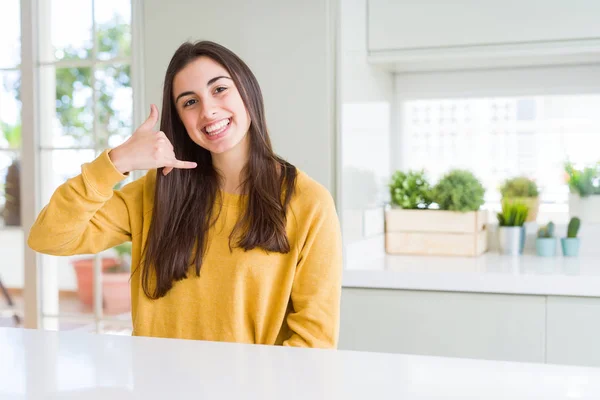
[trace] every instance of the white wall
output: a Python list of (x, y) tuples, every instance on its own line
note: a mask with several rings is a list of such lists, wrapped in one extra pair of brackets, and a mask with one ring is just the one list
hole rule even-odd
[(341, 53), (340, 78), (340, 90), (342, 102), (341, 113), (341, 133), (340, 138), (342, 194), (342, 221), (346, 264), (359, 262), (365, 258), (372, 258), (375, 254), (383, 256), (384, 251), (383, 230), (383, 214), (380, 205), (387, 195), (386, 185), (390, 175), (391, 119), (394, 83), (392, 74), (367, 65), (367, 0), (342, 0), (340, 6), (341, 26), (340, 49)]
[(265, 99), (267, 120), (275, 151), (328, 188), (333, 194), (335, 186), (334, 174), (335, 152), (335, 17), (334, 0), (316, 0), (294, 1), (263, 0), (247, 1), (231, 0), (211, 1), (203, 0), (191, 2), (179, 1), (147, 0), (144, 4), (144, 54), (146, 105), (161, 102), (164, 73), (174, 51), (185, 40), (212, 40), (226, 46), (238, 54), (249, 66), (257, 77)]

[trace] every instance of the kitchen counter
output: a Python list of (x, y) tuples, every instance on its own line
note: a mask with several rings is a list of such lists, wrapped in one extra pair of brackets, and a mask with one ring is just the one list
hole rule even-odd
[(0, 399), (24, 399), (141, 399), (145, 400), (191, 398), (214, 399), (287, 399), (432, 399), (600, 399), (600, 369), (579, 367), (376, 353), (291, 348), (180, 340), (2, 328), (0, 332)]
[(478, 257), (397, 256), (388, 255), (366, 262), (352, 264), (348, 261), (343, 278), (343, 286), (353, 288), (367, 288), (491, 293), (594, 297), (600, 297), (600, 257), (591, 255), (569, 258), (560, 256), (552, 257), (541, 257), (531, 254), (514, 257), (490, 252)]

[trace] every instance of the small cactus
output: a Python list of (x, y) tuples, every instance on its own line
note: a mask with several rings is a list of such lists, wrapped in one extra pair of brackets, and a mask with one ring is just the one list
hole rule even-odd
[(570, 238), (576, 238), (580, 227), (580, 219), (577, 217), (572, 217), (569, 222), (567, 230), (567, 237)]
[(548, 224), (538, 229), (538, 237), (541, 238), (550, 238), (554, 237), (554, 232), (555, 226), (553, 222), (549, 222)]
[(553, 237), (554, 235), (555, 226), (553, 222), (549, 222), (547, 226), (548, 237)]

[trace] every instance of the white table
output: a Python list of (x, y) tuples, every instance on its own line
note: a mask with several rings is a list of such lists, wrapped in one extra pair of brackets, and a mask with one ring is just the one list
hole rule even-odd
[(600, 399), (600, 369), (546, 365), (356, 352), (289, 348), (206, 342), (89, 334), (76, 332), (54, 332), (5, 328), (0, 330), (0, 399), (107, 399), (111, 400), (132, 399), (261, 399), (309, 400), (318, 399), (512, 399)]

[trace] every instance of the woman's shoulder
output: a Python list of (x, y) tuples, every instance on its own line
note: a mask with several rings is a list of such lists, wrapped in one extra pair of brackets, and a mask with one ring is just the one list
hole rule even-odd
[(328, 189), (322, 184), (307, 174), (306, 172), (297, 168), (297, 174), (294, 197), (294, 202), (300, 205), (308, 206), (312, 205), (329, 206), (334, 206), (334, 201), (332, 196)]

